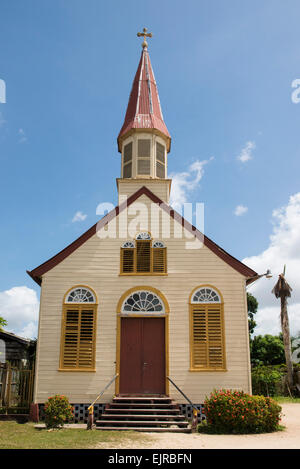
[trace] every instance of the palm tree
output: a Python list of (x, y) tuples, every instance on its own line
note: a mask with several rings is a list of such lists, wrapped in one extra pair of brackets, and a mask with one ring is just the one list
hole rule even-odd
[(281, 315), (280, 313), (281, 324), (285, 354), (286, 363), (287, 367), (287, 381), (289, 390), (293, 388), (293, 367), (292, 360), (290, 335), (288, 314), (287, 309), (287, 298), (291, 297), (291, 293), (292, 289), (287, 282), (285, 278), (285, 271), (286, 267), (284, 265), (284, 270), (282, 274), (280, 274), (277, 282), (272, 291), (276, 298), (280, 298), (281, 302)]

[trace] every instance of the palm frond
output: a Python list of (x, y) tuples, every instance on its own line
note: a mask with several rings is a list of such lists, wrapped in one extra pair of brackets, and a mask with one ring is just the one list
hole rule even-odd
[(277, 282), (272, 290), (272, 292), (275, 296), (276, 298), (287, 297), (291, 297), (291, 293), (292, 289), (288, 283), (285, 279), (283, 274), (280, 274)]

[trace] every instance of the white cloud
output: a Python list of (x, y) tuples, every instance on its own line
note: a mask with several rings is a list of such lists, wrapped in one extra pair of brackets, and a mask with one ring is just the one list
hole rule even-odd
[(241, 152), (237, 157), (237, 159), (243, 163), (244, 163), (252, 159), (252, 150), (254, 150), (256, 146), (254, 141), (248, 141), (245, 145)]
[(238, 205), (235, 209), (234, 213), (236, 216), (240, 216), (244, 214), (248, 211), (248, 207), (242, 205)]
[(293, 288), (292, 295), (288, 302), (288, 308), (291, 333), (296, 334), (300, 329), (300, 277), (299, 273), (300, 269), (300, 192), (291, 196), (287, 205), (279, 209), (273, 211), (272, 216), (273, 220), (273, 231), (270, 237), (270, 242), (268, 248), (256, 256), (246, 258), (242, 261), (261, 275), (270, 267), (274, 277), (270, 281), (264, 277), (255, 282), (249, 289), (259, 301), (259, 310), (257, 314), (257, 321), (260, 326), (256, 329), (261, 333), (272, 333), (280, 331), (279, 315), (280, 313), (280, 300), (275, 298), (271, 291), (286, 263), (286, 278), (291, 287)]
[(179, 173), (174, 173), (170, 174), (170, 178), (172, 178), (172, 182), (170, 200), (170, 205), (176, 210), (180, 211), (183, 204), (187, 202), (188, 191), (189, 192), (195, 189), (202, 178), (204, 173), (203, 167), (210, 161), (214, 159), (212, 156), (209, 160), (202, 160), (204, 161), (197, 160), (189, 166), (188, 171)]
[(19, 139), (19, 143), (25, 143), (27, 141), (27, 137), (24, 130), (21, 127), (18, 131)]
[(39, 301), (35, 291), (25, 286), (18, 286), (2, 292), (0, 292), (0, 316), (4, 318), (7, 322), (5, 329), (23, 337), (35, 338), (37, 335), (37, 330), (39, 306)]
[(76, 222), (83, 221), (86, 219), (87, 215), (82, 213), (81, 211), (77, 211), (72, 220), (72, 222)]

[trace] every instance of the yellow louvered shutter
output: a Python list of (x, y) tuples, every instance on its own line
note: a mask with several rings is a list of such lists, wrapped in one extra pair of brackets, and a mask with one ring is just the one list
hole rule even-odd
[(136, 269), (138, 273), (143, 273), (141, 272), (149, 273), (151, 270), (151, 241), (141, 240), (143, 241), (136, 241), (137, 263)]
[(62, 368), (67, 369), (94, 368), (95, 343), (95, 324), (96, 306), (89, 308), (85, 306), (78, 305), (74, 306), (65, 306), (62, 350), (61, 365)]
[(207, 305), (207, 313), (208, 335), (208, 352), (209, 368), (223, 368), (224, 365), (223, 360), (223, 351), (222, 328), (221, 305)]
[(62, 366), (65, 368), (77, 368), (77, 363), (79, 331), (79, 318), (80, 314), (78, 309), (74, 309), (75, 308), (67, 308), (65, 312), (65, 325), (64, 336), (63, 349)]
[(199, 369), (222, 369), (225, 367), (224, 360), (223, 340), (222, 321), (222, 305), (204, 304), (198, 304), (196, 305), (192, 305), (191, 319), (192, 323), (192, 335), (191, 339), (192, 355), (192, 368)]
[(206, 311), (204, 305), (194, 305), (192, 308), (192, 366), (195, 368), (201, 367), (206, 369), (208, 365), (207, 352), (207, 334)]
[(121, 248), (121, 259), (122, 273), (130, 273), (134, 272), (134, 248)]
[(94, 313), (95, 315), (93, 308), (86, 309), (81, 309), (80, 334), (79, 342), (78, 361), (78, 368), (89, 368), (93, 367), (94, 363)]
[(153, 272), (156, 273), (165, 273), (166, 271), (166, 248), (153, 248)]

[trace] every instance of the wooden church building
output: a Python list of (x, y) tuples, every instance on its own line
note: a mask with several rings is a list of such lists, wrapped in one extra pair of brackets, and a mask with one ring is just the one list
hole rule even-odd
[[(167, 161), (170, 150), (171, 138), (163, 118), (157, 87), (150, 59), (144, 30), (143, 49), (133, 83), (124, 122), (117, 139), (121, 160), (121, 177), (117, 179), (119, 204), (96, 224), (56, 255), (28, 273), (41, 287), (41, 293), (34, 395), (34, 402), (42, 406), (50, 395), (65, 394), (74, 406), (76, 420), (87, 418), (87, 409), (103, 388), (107, 388), (95, 407), (96, 416), (113, 400), (128, 412), (141, 402), (143, 413), (156, 408), (170, 412), (166, 404), (177, 403), (186, 416), (191, 414), (191, 402), (199, 407), (214, 388), (229, 388), (251, 392), (251, 385), (246, 284), (258, 277), (254, 271), (229, 254), (185, 220), (169, 206), (171, 182), (167, 174)], [(193, 241), (200, 246), (194, 249), (186, 246)]]

